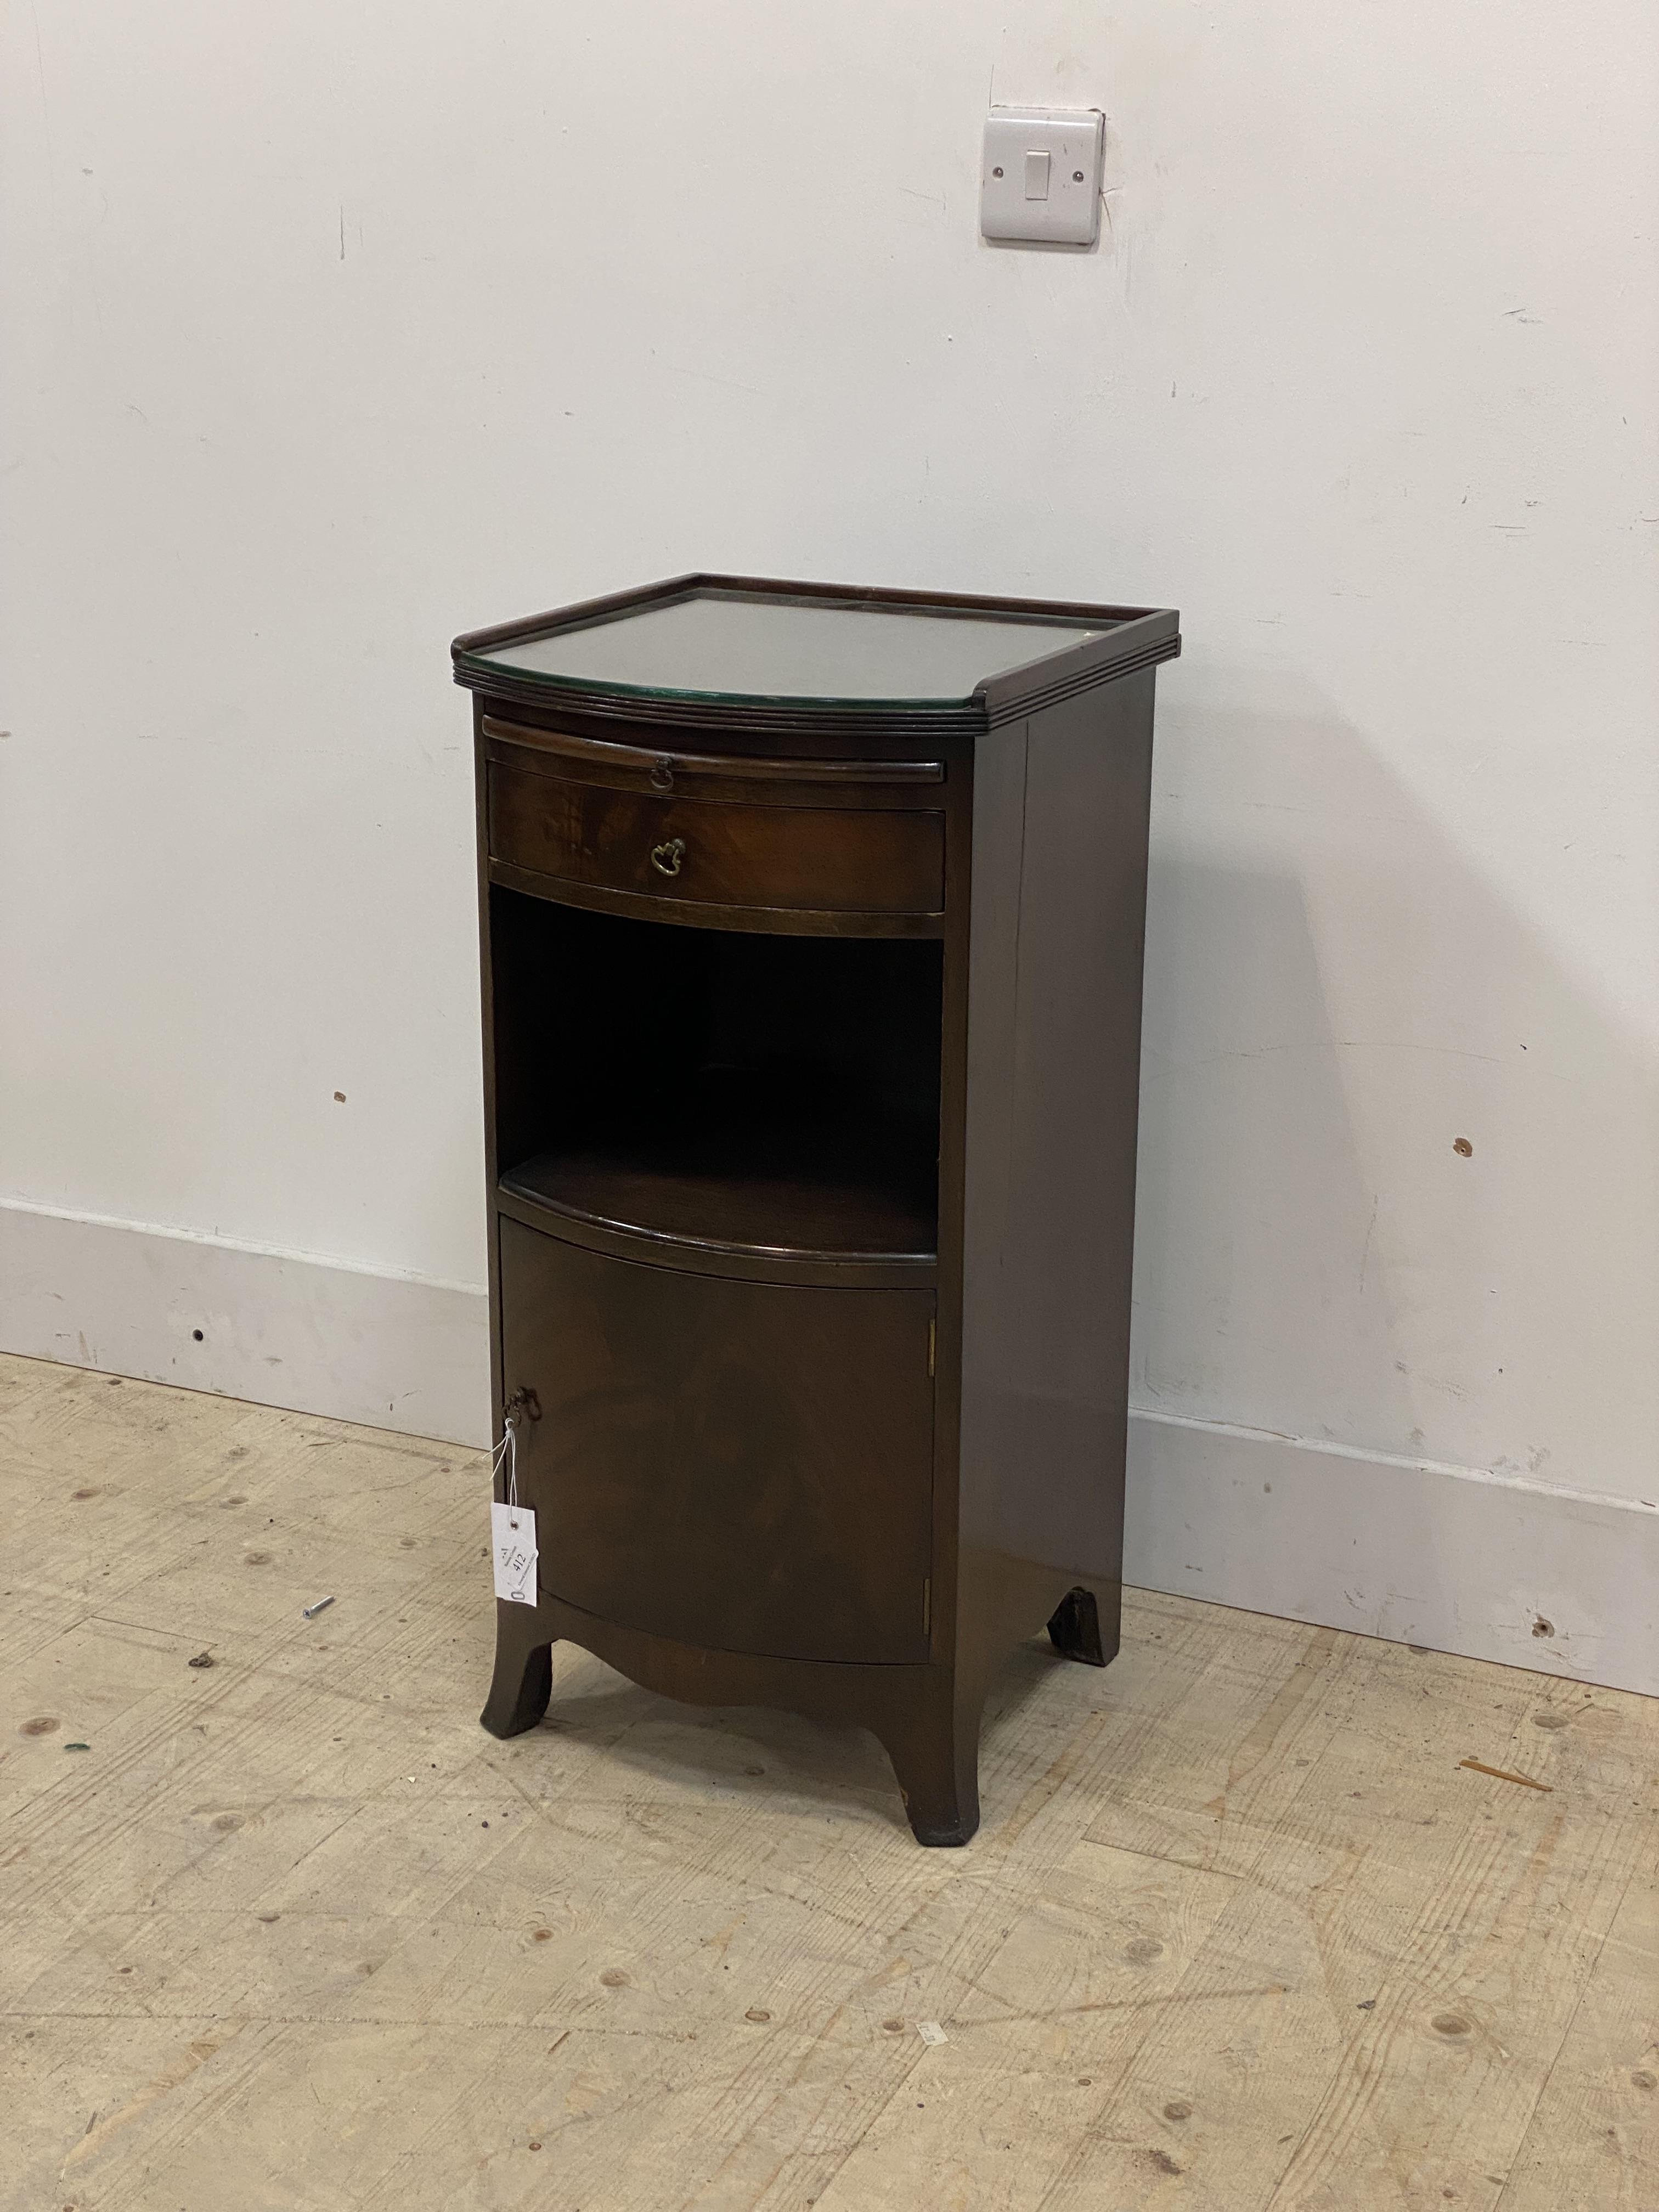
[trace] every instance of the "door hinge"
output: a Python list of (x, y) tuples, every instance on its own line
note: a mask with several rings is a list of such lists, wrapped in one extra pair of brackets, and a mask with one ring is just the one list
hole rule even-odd
[(928, 1331), (927, 1351), (927, 1372), (930, 1378), (936, 1375), (936, 1319), (930, 1319)]

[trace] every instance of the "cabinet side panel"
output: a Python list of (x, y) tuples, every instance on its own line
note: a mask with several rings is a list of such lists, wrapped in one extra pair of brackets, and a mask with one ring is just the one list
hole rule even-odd
[(976, 765), (968, 1054), (961, 1465), (963, 1654), (1035, 1632), (1074, 1583), (1096, 1593), (1109, 1650), (1115, 1643), (1121, 1564), (1153, 678), (1150, 671), (982, 739)]

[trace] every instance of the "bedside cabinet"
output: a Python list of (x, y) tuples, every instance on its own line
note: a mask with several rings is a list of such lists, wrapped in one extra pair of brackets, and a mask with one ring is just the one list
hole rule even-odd
[(569, 1638), (653, 1691), (698, 1703), (775, 1705), (872, 1729), (888, 1750), (918, 1839), (961, 1844), (976, 1828), (978, 1718), (994, 1673), (1015, 1644), (1044, 1628), (1066, 1656), (1103, 1665), (1117, 1644), (1147, 828), (1156, 665), (1181, 649), (1173, 612), (692, 576), (461, 637), (454, 675), (475, 696), (494, 1400), (498, 1437), (513, 1414), (519, 1499), (537, 1514), (535, 1601), (497, 1604), (497, 1662), (483, 1724), (501, 1736), (534, 1726), (550, 1701), (551, 1644)]

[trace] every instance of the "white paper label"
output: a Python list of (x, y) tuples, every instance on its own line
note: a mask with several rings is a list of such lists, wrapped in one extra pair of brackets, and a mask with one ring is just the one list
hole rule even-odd
[(491, 1502), (495, 1595), (498, 1599), (535, 1605), (538, 1598), (536, 1517), (533, 1510), (520, 1505)]
[(929, 2021), (919, 2021), (917, 2024), (918, 2033), (925, 2044), (931, 2047), (936, 2047), (945, 2043), (949, 2039), (945, 2032), (939, 2022)]

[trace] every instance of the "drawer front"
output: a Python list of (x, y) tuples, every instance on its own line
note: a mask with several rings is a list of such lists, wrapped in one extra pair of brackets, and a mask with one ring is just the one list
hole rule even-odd
[(944, 816), (932, 810), (744, 805), (613, 789), (493, 762), (489, 767), (489, 825), (491, 857), (571, 883), (696, 903), (846, 913), (938, 915), (944, 907)]
[(927, 1656), (933, 1387), (927, 1371), (933, 1297), (927, 1291), (815, 1289), (705, 1277), (605, 1256), (503, 1218), (500, 1225), (500, 1320), (505, 1389), (534, 1391), (540, 1417), (524, 1423), (518, 1462), (520, 1496), (537, 1511), (540, 1589), (608, 1620), (708, 1648), (811, 1660), (920, 1663)]

